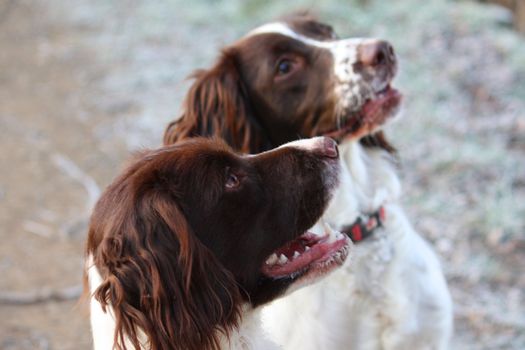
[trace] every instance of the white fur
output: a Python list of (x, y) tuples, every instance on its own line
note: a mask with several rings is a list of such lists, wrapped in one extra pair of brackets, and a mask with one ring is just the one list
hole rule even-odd
[(340, 187), (324, 218), (337, 228), (350, 224), (362, 213), (369, 213), (384, 205), (386, 212), (385, 228), (377, 230), (372, 237), (355, 245), (351, 260), (320, 283), (300, 290), (289, 296), (274, 302), (263, 310), (263, 324), (274, 339), (286, 349), (360, 349), (447, 349), (452, 329), (452, 302), (437, 257), (428, 245), (413, 229), (397, 201), (401, 189), (398, 179), (385, 152), (366, 150), (355, 141), (339, 147), (344, 164)]
[[(432, 249), (413, 229), (398, 202), (401, 192), (401, 186), (388, 154), (383, 151), (363, 148), (355, 139), (339, 146), (344, 165), (341, 176), (341, 185), (324, 218), (337, 229), (353, 223), (359, 215), (374, 212), (381, 206), (385, 207), (386, 215), (384, 227), (377, 230), (374, 235), (354, 247), (352, 259), (322, 282), (300, 290), (285, 298), (277, 300), (263, 310), (263, 324), (275, 340), (287, 350), (337, 350), (342, 349), (365, 350), (393, 349), (414, 350), (447, 350), (452, 331), (452, 301), (438, 260)], [(341, 103), (359, 95), (347, 90), (355, 88), (360, 78), (351, 68), (355, 58), (357, 45), (365, 39), (320, 42), (296, 33), (282, 23), (272, 23), (256, 29), (247, 35), (278, 33), (317, 47), (329, 49), (334, 57), (334, 70), (340, 84), (335, 84)]]
[[(254, 309), (247, 305), (243, 309), (241, 324), (237, 329), (233, 330), (229, 338), (222, 336), (221, 343), (221, 349), (242, 350), (264, 350), (281, 349), (274, 342), (270, 341), (261, 327), (260, 314), (261, 308)], [(94, 297), (90, 297), (90, 315), (94, 350), (110, 350), (114, 348), (114, 343), (115, 321), (110, 308), (107, 313), (103, 311), (99, 302)], [(102, 279), (97, 269), (93, 264), (91, 255), (87, 262), (88, 276), (90, 291), (92, 295), (102, 282)], [(146, 339), (142, 336), (141, 343), (146, 344)], [(132, 345), (126, 344), (128, 349), (133, 349)], [(143, 349), (149, 349), (146, 345)]]
[(387, 155), (382, 151), (364, 149), (358, 142), (351, 142), (340, 146), (340, 152), (345, 164), (341, 177), (341, 186), (324, 218), (337, 228), (350, 224), (362, 213), (369, 213), (384, 205), (386, 212), (385, 228), (377, 230), (372, 237), (355, 245), (351, 261), (318, 284), (302, 289), (287, 297), (274, 302), (263, 310), (263, 324), (274, 339), (286, 349), (320, 350), (325, 349), (447, 349), (452, 329), (451, 299), (438, 260), (429, 246), (413, 229), (397, 201), (401, 190), (399, 181)]
[(101, 305), (93, 296), (94, 293), (103, 281), (102, 278), (97, 269), (93, 264), (93, 259), (90, 255), (86, 264), (86, 268), (88, 272), (88, 279), (90, 294), (90, 318), (93, 340), (93, 346), (95, 350), (113, 349), (113, 345), (115, 326), (114, 316), (111, 314), (111, 310), (106, 310), (109, 312), (104, 312)]

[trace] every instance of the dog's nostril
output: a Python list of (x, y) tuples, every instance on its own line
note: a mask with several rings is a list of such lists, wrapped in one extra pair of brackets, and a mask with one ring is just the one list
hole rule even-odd
[(375, 59), (373, 64), (376, 65), (382, 65), (386, 63), (386, 57), (384, 53), (382, 52), (378, 52)]
[(394, 65), (396, 60), (394, 50), (392, 46), (388, 42), (384, 41), (375, 41), (371, 42), (368, 42), (360, 45), (358, 57), (359, 61), (362, 65), (370, 67), (374, 67)]

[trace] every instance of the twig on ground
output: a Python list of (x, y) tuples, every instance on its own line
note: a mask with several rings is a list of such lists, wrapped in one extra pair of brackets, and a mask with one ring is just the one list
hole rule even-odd
[(52, 228), (44, 224), (39, 223), (34, 221), (28, 221), (24, 222), (23, 227), (25, 231), (45, 238), (50, 238), (52, 235)]
[(66, 288), (53, 290), (55, 289), (46, 288), (24, 292), (6, 292), (0, 291), (0, 304), (15, 305), (28, 305), (53, 301), (68, 301), (77, 299), (81, 296), (82, 290), (82, 285), (74, 285)]
[(83, 186), (87, 193), (89, 199), (86, 206), (86, 210), (87, 212), (91, 211), (95, 204), (101, 192), (100, 188), (97, 184), (95, 180), (85, 172), (76, 164), (72, 160), (65, 156), (58, 153), (52, 154), (52, 160), (56, 166), (69, 176), (79, 182)]

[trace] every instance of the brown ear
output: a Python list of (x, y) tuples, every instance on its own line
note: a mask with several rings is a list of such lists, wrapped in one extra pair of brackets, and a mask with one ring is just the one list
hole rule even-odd
[(214, 136), (222, 138), (234, 149), (245, 153), (256, 153), (270, 148), (269, 142), (265, 137), (261, 127), (251, 109), (249, 97), (236, 63), (236, 53), (231, 50), (223, 52), (217, 64), (210, 70), (197, 71), (194, 75), (195, 80), (186, 97), (183, 106), (183, 114), (179, 119), (170, 123), (165, 131), (163, 141), (165, 145), (172, 144), (185, 138), (199, 136)]
[(383, 132), (380, 131), (370, 135), (361, 138), (360, 143), (364, 146), (370, 148), (378, 148), (382, 149), (395, 156), (397, 156), (397, 151), (387, 140)]
[(118, 222), (113, 222), (105, 226), (105, 238), (95, 252), (95, 262), (104, 276), (104, 281), (96, 291), (94, 295), (104, 309), (111, 308), (116, 320), (115, 342), (117, 349), (126, 349), (125, 338), (136, 349), (140, 349), (141, 333), (145, 335), (152, 350), (167, 349), (219, 349), (219, 337), (221, 333), (228, 335), (229, 331), (238, 324), (240, 312), (240, 293), (234, 278), (205, 246), (192, 234), (191, 229), (180, 210), (167, 194), (153, 193), (140, 198), (128, 207)]

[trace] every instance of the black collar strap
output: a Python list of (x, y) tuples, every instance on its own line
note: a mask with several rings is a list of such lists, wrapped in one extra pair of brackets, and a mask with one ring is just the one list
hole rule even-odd
[(363, 215), (359, 216), (353, 224), (343, 227), (341, 232), (346, 234), (354, 243), (357, 243), (364, 240), (372, 235), (377, 228), (382, 227), (385, 220), (385, 212), (384, 207), (381, 206), (376, 212), (367, 215)]

